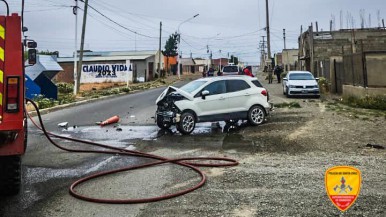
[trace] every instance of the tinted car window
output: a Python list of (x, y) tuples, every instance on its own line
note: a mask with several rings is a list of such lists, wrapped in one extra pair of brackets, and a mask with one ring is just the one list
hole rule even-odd
[(263, 87), (261, 83), (257, 80), (253, 80), (252, 82), (255, 86), (263, 88), (261, 87)]
[(226, 93), (226, 86), (225, 81), (217, 81), (215, 82), (214, 82), (203, 88), (203, 90), (208, 90), (211, 96), (212, 95), (221, 94)]
[(239, 70), (237, 66), (226, 66), (223, 68), (223, 72), (238, 72)]
[(244, 90), (250, 88), (249, 84), (243, 80), (228, 80), (227, 83), (227, 92), (234, 92)]
[(314, 76), (313, 78), (312, 74), (304, 73), (297, 73), (295, 74), (290, 74), (289, 76), (289, 80), (314, 80)]

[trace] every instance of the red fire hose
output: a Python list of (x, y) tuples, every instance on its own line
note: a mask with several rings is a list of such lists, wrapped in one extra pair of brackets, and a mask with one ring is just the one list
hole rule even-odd
[[(69, 191), (71, 195), (79, 199), (87, 201), (100, 203), (119, 204), (145, 203), (159, 201), (179, 196), (188, 193), (197, 189), (204, 185), (206, 178), (203, 172), (198, 167), (219, 167), (234, 166), (239, 165), (237, 161), (233, 159), (220, 157), (195, 157), (171, 159), (138, 151), (133, 151), (115, 147), (94, 142), (61, 136), (50, 132), (47, 132), (45, 128), (38, 108), (34, 101), (27, 99), (25, 99), (33, 105), (36, 110), (40, 125), (39, 127), (29, 114), (29, 117), (33, 124), (42, 131), (50, 142), (59, 149), (70, 152), (85, 153), (99, 153), (116, 155), (116, 154), (128, 156), (132, 156), (151, 159), (155, 159), (155, 162), (121, 168), (113, 170), (101, 172), (79, 179), (71, 185)], [(171, 163), (181, 166), (187, 167), (196, 172), (201, 178), (200, 182), (194, 186), (177, 192), (156, 197), (133, 199), (114, 199), (94, 198), (81, 194), (76, 191), (76, 186), (87, 181), (106, 175), (153, 166), (162, 164)], [(107, 149), (108, 150), (99, 150), (73, 149), (64, 147), (53, 141), (51, 137), (53, 137), (99, 147)], [(221, 161), (224, 163), (200, 163), (196, 161)]]

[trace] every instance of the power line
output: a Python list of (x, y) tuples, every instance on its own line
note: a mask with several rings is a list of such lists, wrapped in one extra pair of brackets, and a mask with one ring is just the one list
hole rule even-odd
[[(140, 33), (137, 32), (124, 26), (121, 24), (115, 21), (101, 12), (95, 8), (93, 6), (89, 5), (90, 8), (108, 20), (113, 23), (124, 29), (129, 31), (137, 35), (149, 38), (156, 38), (158, 37), (154, 37)], [(82, 1), (84, 0), (80, 0)]]

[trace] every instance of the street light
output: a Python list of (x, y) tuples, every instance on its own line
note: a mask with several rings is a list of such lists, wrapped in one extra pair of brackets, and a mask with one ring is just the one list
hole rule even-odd
[(180, 78), (180, 39), (181, 41), (180, 27), (182, 24), (188, 22), (193, 19), (197, 17), (198, 16), (200, 15), (198, 14), (197, 14), (192, 17), (182, 22), (178, 25), (178, 31), (177, 29), (178, 37), (178, 55), (177, 57), (178, 65), (177, 74), (179, 80)]

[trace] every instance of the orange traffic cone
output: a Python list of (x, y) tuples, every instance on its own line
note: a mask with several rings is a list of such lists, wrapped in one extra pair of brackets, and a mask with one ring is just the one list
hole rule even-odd
[(111, 117), (100, 123), (100, 126), (104, 126), (109, 124), (116, 123), (119, 121), (119, 116), (116, 115), (116, 116)]

